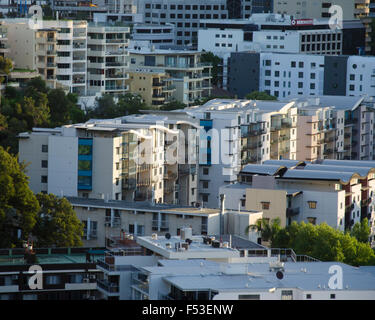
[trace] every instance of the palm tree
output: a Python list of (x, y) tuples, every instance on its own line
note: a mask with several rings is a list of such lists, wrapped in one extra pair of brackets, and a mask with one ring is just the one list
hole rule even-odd
[(245, 232), (247, 234), (251, 231), (255, 231), (255, 230), (261, 233), (262, 241), (267, 241), (271, 240), (271, 243), (276, 234), (280, 229), (281, 220), (277, 216), (277, 218), (271, 220), (271, 225), (268, 218), (257, 219), (256, 224), (250, 225), (246, 227)]

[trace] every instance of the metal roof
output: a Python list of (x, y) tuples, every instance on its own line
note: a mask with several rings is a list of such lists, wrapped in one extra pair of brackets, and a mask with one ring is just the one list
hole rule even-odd
[(357, 174), (362, 178), (366, 178), (370, 172), (375, 172), (375, 166), (373, 167), (366, 167), (346, 166), (328, 165), (324, 164), (307, 164), (304, 168), (304, 170), (316, 170), (323, 171), (340, 172), (344, 172), (348, 173)]
[(322, 164), (327, 165), (339, 166), (356, 167), (375, 168), (375, 161), (357, 160), (336, 160), (324, 159), (326, 160), (322, 160)]
[(297, 166), (302, 166), (306, 164), (304, 161), (294, 160), (282, 159), (284, 160), (267, 160), (263, 161), (263, 164), (266, 165), (275, 165), (284, 166), (288, 168), (294, 167)]
[(284, 166), (280, 165), (268, 165), (262, 164), (264, 165), (252, 164), (247, 164), (241, 171), (241, 173), (262, 174), (260, 175), (274, 175), (278, 174), (281, 169), (288, 169)]
[[(186, 268), (180, 270), (177, 265), (184, 266), (184, 261), (175, 264), (174, 270), (168, 270), (174, 274), (164, 278), (164, 280), (184, 291), (208, 289), (222, 291), (240, 291), (268, 290), (272, 288), (299, 288), (303, 290), (319, 291), (324, 290), (329, 291), (328, 284), (330, 277), (329, 268), (334, 264), (342, 268), (344, 276), (343, 279), (343, 290), (375, 290), (375, 277), (373, 273), (367, 269), (357, 268), (338, 262), (285, 262), (284, 267), (284, 278), (281, 280), (277, 279), (274, 272), (269, 272), (269, 264), (261, 263), (248, 264), (241, 268), (241, 264), (230, 265), (234, 271), (226, 273), (222, 266), (227, 264), (218, 264), (216, 271), (214, 266), (197, 268), (190, 270)], [(220, 270), (224, 274), (218, 274)], [(227, 266), (227, 270), (232, 269)], [(154, 267), (154, 271), (158, 270)]]
[(346, 184), (350, 182), (351, 179), (360, 177), (358, 174), (349, 172), (334, 172), (330, 171), (310, 170), (305, 170), (298, 169), (294, 170), (289, 170), (283, 175), (282, 179), (293, 179), (312, 180), (316, 180), (337, 181)]

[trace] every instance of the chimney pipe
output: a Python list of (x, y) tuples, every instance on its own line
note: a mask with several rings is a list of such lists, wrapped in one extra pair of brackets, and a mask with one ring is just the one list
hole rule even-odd
[(222, 242), (223, 228), (223, 219), (225, 208), (225, 194), (220, 194), (220, 242)]

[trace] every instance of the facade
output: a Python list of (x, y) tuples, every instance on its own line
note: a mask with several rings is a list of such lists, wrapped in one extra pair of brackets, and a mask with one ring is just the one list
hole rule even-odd
[(247, 210), (262, 210), (264, 217), (271, 220), (276, 217), (280, 218), (282, 224), (290, 225), (292, 221), (303, 221), (318, 224), (325, 222), (332, 227), (343, 231), (351, 228), (354, 224), (367, 218), (371, 228), (370, 243), (374, 244), (374, 214), (372, 194), (374, 194), (373, 186), (374, 168), (374, 162), (368, 161), (322, 160), (315, 163), (309, 163), (301, 161), (285, 160), (269, 160), (260, 165), (246, 165), (239, 174), (239, 183), (221, 188), (220, 192), (231, 198), (228, 209), (233, 209), (232, 205), (241, 201)]
[(359, 0), (354, 2), (342, 0), (335, 1), (333, 4), (322, 1), (324, 0), (319, 0), (299, 1), (295, 0), (277, 1), (277, 0), (273, 2), (273, 11), (274, 13), (291, 15), (298, 19), (311, 18), (329, 18), (334, 12), (330, 11), (331, 6), (334, 5), (340, 6), (342, 9), (343, 18), (346, 20), (349, 20), (369, 15), (369, 8), (370, 0)]
[(137, 41), (149, 41), (151, 45), (156, 48), (160, 48), (160, 46), (174, 46), (176, 43), (176, 37), (175, 24), (167, 23), (163, 25), (145, 24), (134, 24), (132, 31), (132, 40)]
[(154, 72), (164, 72), (174, 80), (172, 84), (177, 89), (172, 93), (172, 97), (181, 102), (188, 105), (193, 105), (195, 101), (207, 96), (210, 96), (212, 87), (211, 82), (212, 77), (211, 74), (212, 65), (200, 62), (201, 52), (194, 51), (174, 50), (166, 50), (135, 46), (129, 50), (130, 58), (130, 69), (137, 69), (148, 70)]
[(154, 71), (151, 69), (145, 69), (129, 69), (129, 91), (135, 94), (139, 94), (147, 105), (158, 108), (171, 101), (176, 88), (173, 84), (173, 79), (167, 75), (165, 71)]
[(107, 24), (94, 23), (88, 25), (87, 50), (87, 72), (89, 91), (86, 95), (106, 94), (119, 95), (127, 93), (129, 89), (125, 81), (130, 78), (126, 71), (129, 65), (127, 60), (128, 54), (127, 49), (128, 41), (129, 27), (124, 27), (117, 26), (113, 27)]
[[(152, 300), (160, 299), (169, 300), (298, 300), (349, 300), (353, 299), (374, 300), (374, 275), (365, 268), (356, 268), (338, 262), (336, 268), (344, 274), (342, 287), (332, 287), (329, 272), (333, 262), (299, 262), (253, 263), (249, 262), (237, 263), (222, 263), (200, 260), (188, 264), (182, 261), (171, 262), (167, 261), (160, 266), (140, 268), (139, 278), (144, 283), (134, 282), (133, 287), (134, 299), (145, 300)], [(278, 279), (275, 273), (285, 273), (285, 278)], [(147, 287), (141, 287), (148, 280)]]
[[(373, 70), (372, 66), (375, 62), (374, 57), (354, 56), (338, 56), (268, 53), (238, 52), (240, 53), (231, 53), (228, 76), (228, 89), (231, 93), (242, 97), (248, 93), (254, 91), (264, 91), (279, 98), (287, 98), (293, 96), (333, 95), (342, 96), (367, 96), (371, 97), (375, 96), (375, 92), (372, 86), (372, 74)], [(253, 71), (251, 73), (247, 72), (248, 68)], [(243, 67), (246, 62), (246, 68)]]
[[(88, 199), (68, 197), (79, 219), (84, 225), (84, 234), (83, 241), (85, 246), (99, 247), (102, 246), (111, 246), (118, 247), (126, 239), (138, 239), (145, 236), (149, 237), (153, 234), (157, 234), (163, 236), (168, 234), (172, 236), (181, 236), (183, 228), (190, 228), (193, 236), (204, 235), (213, 235), (220, 234), (220, 209), (201, 208), (173, 205), (159, 204), (154, 204), (151, 202), (145, 202), (107, 201), (95, 199)], [(223, 234), (230, 234), (241, 237), (248, 238), (249, 236), (245, 231), (246, 226), (254, 224), (257, 220), (262, 218), (262, 211), (243, 211), (239, 212), (231, 210), (226, 210), (222, 213), (223, 225), (224, 225)], [(250, 237), (254, 236), (251, 232)]]
[[(102, 272), (96, 268), (96, 259), (104, 255), (104, 250), (91, 250), (91, 248), (38, 248), (33, 251), (38, 265), (42, 268), (41, 288), (35, 288), (31, 289), (29, 283), (31, 276), (35, 276), (36, 271), (30, 271), (29, 269), (33, 263), (25, 259), (25, 248), (13, 248), (11, 249), (3, 249), (0, 255), (1, 259), (0, 270), (0, 300), (96, 300), (101, 299), (101, 294), (97, 289), (97, 280), (102, 277)], [(89, 253), (91, 257), (87, 259)]]
[(8, 33), (7, 26), (3, 23), (5, 22), (1, 22), (0, 27), (0, 56), (4, 57), (4, 56), (8, 55), (9, 51), (8, 44)]
[(271, 14), (253, 14), (249, 19), (243, 20), (238, 19), (234, 20), (223, 19), (213, 20), (201, 20), (202, 27), (198, 30), (198, 50), (203, 50), (212, 52), (223, 59), (223, 87), (226, 87), (228, 60), (232, 52), (250, 51), (257, 52), (292, 53), (321, 54), (328, 55), (354, 55), (358, 54), (358, 50), (365, 47), (365, 26), (359, 21), (344, 21), (342, 28), (331, 28), (329, 19), (313, 19), (307, 24), (303, 24), (299, 25), (293, 17), (285, 15)]

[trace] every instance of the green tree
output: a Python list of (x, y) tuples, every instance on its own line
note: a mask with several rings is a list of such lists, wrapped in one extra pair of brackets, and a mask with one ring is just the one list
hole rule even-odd
[[(13, 247), (22, 244), (22, 240), (27, 240), (36, 222), (36, 218), (39, 207), (38, 201), (28, 185), (28, 178), (24, 172), (25, 166), (18, 163), (17, 157), (11, 155), (0, 146), (0, 236), (0, 247)], [(21, 239), (17, 237), (18, 230), (21, 230)]]
[(349, 233), (345, 233), (339, 230), (333, 228), (324, 223), (317, 225), (302, 222), (300, 223), (292, 222), (292, 224), (278, 231), (272, 241), (272, 247), (276, 248), (292, 248), (297, 254), (308, 255), (323, 261), (338, 261), (353, 265), (375, 265), (375, 255), (369, 244), (359, 241)]
[(274, 96), (270, 95), (265, 92), (261, 92), (255, 91), (251, 93), (250, 93), (245, 96), (246, 99), (251, 100), (276, 100), (278, 99)]
[(270, 220), (266, 218), (262, 218), (257, 220), (255, 225), (250, 225), (246, 227), (245, 232), (248, 233), (255, 230), (261, 233), (262, 240), (265, 241), (272, 241), (277, 234), (281, 229), (280, 225), (281, 221), (280, 218), (276, 218), (271, 220), (271, 224), (269, 221)]
[(187, 105), (181, 102), (176, 100), (177, 99), (174, 99), (168, 102), (168, 103), (163, 105), (160, 109), (161, 110), (166, 111), (170, 111), (174, 110), (183, 109), (187, 107)]
[(351, 231), (351, 235), (356, 238), (359, 242), (367, 243), (369, 240), (370, 235), (371, 233), (371, 229), (369, 225), (367, 217), (360, 222), (361, 223), (357, 222), (352, 228)]
[(0, 83), (2, 83), (4, 82), (6, 78), (10, 73), (13, 68), (13, 64), (11, 60), (11, 59), (0, 56)]
[(206, 62), (212, 64), (212, 85), (213, 83), (216, 87), (217, 86), (220, 80), (221, 68), (222, 60), (221, 58), (215, 55), (211, 52), (205, 52), (201, 54), (201, 58), (200, 61), (204, 63)]
[(120, 96), (117, 105), (117, 116), (124, 116), (132, 114), (139, 114), (141, 109), (142, 110), (152, 109), (146, 105), (143, 101), (142, 97), (141, 96), (137, 94), (128, 93)]
[(69, 201), (65, 198), (59, 198), (52, 194), (43, 194), (39, 193), (36, 197), (40, 205), (40, 210), (37, 216), (36, 223), (32, 231), (33, 236), (37, 238), (36, 242), (38, 247), (50, 247), (48, 246), (67, 247), (82, 246), (83, 225), (77, 217)]

